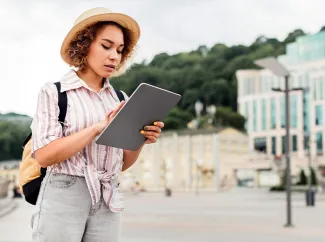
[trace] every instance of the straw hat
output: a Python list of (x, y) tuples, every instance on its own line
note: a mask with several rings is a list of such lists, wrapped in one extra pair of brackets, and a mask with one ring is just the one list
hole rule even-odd
[(106, 8), (98, 7), (100, 8), (93, 8), (86, 11), (79, 16), (75, 21), (74, 25), (65, 38), (62, 44), (60, 53), (63, 60), (70, 65), (72, 65), (70, 58), (68, 56), (68, 50), (71, 42), (74, 38), (78, 32), (84, 29), (89, 26), (99, 22), (107, 21), (111, 21), (116, 23), (120, 25), (126, 29), (129, 30), (131, 39), (130, 44), (131, 50), (135, 47), (139, 39), (140, 35), (140, 29), (138, 23), (134, 19), (127, 15), (120, 13), (115, 13), (110, 10)]

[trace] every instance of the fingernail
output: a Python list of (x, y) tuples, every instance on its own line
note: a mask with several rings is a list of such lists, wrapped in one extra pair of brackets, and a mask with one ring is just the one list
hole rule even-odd
[(154, 125), (157, 125), (157, 122), (154, 122)]
[(142, 129), (140, 133), (143, 134), (144, 134), (144, 131)]
[(146, 125), (146, 127), (144, 127), (144, 130), (148, 130), (149, 129)]

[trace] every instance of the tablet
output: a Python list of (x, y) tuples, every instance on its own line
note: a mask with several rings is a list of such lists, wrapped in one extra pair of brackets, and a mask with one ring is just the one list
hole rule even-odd
[(181, 98), (181, 95), (169, 91), (146, 83), (141, 83), (133, 93), (129, 99), (119, 111), (115, 117), (99, 136), (96, 140), (97, 144), (134, 151), (140, 148), (144, 143), (146, 139), (140, 132), (146, 125), (152, 125), (156, 121), (163, 121), (169, 112), (178, 102)]

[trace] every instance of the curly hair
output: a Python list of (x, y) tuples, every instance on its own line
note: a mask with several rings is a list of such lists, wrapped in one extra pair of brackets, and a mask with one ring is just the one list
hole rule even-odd
[(68, 50), (68, 55), (70, 59), (73, 66), (79, 68), (81, 71), (84, 70), (87, 65), (87, 57), (91, 43), (95, 39), (97, 34), (104, 26), (111, 25), (115, 26), (121, 29), (123, 33), (124, 39), (124, 47), (122, 53), (122, 57), (121, 62), (118, 67), (117, 70), (124, 66), (127, 60), (132, 56), (133, 48), (130, 44), (131, 40), (131, 35), (128, 29), (124, 28), (118, 24), (114, 22), (98, 22), (98, 23), (91, 25), (84, 29), (78, 32), (70, 43)]

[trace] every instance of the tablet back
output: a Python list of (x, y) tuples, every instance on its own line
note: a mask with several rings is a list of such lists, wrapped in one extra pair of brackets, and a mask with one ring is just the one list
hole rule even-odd
[(141, 83), (115, 117), (98, 138), (95, 143), (99, 144), (129, 150), (138, 150), (145, 141), (145, 137), (139, 132), (147, 125), (153, 125), (153, 122), (163, 120), (171, 109), (176, 105), (181, 98), (181, 95), (156, 87), (145, 83)]

